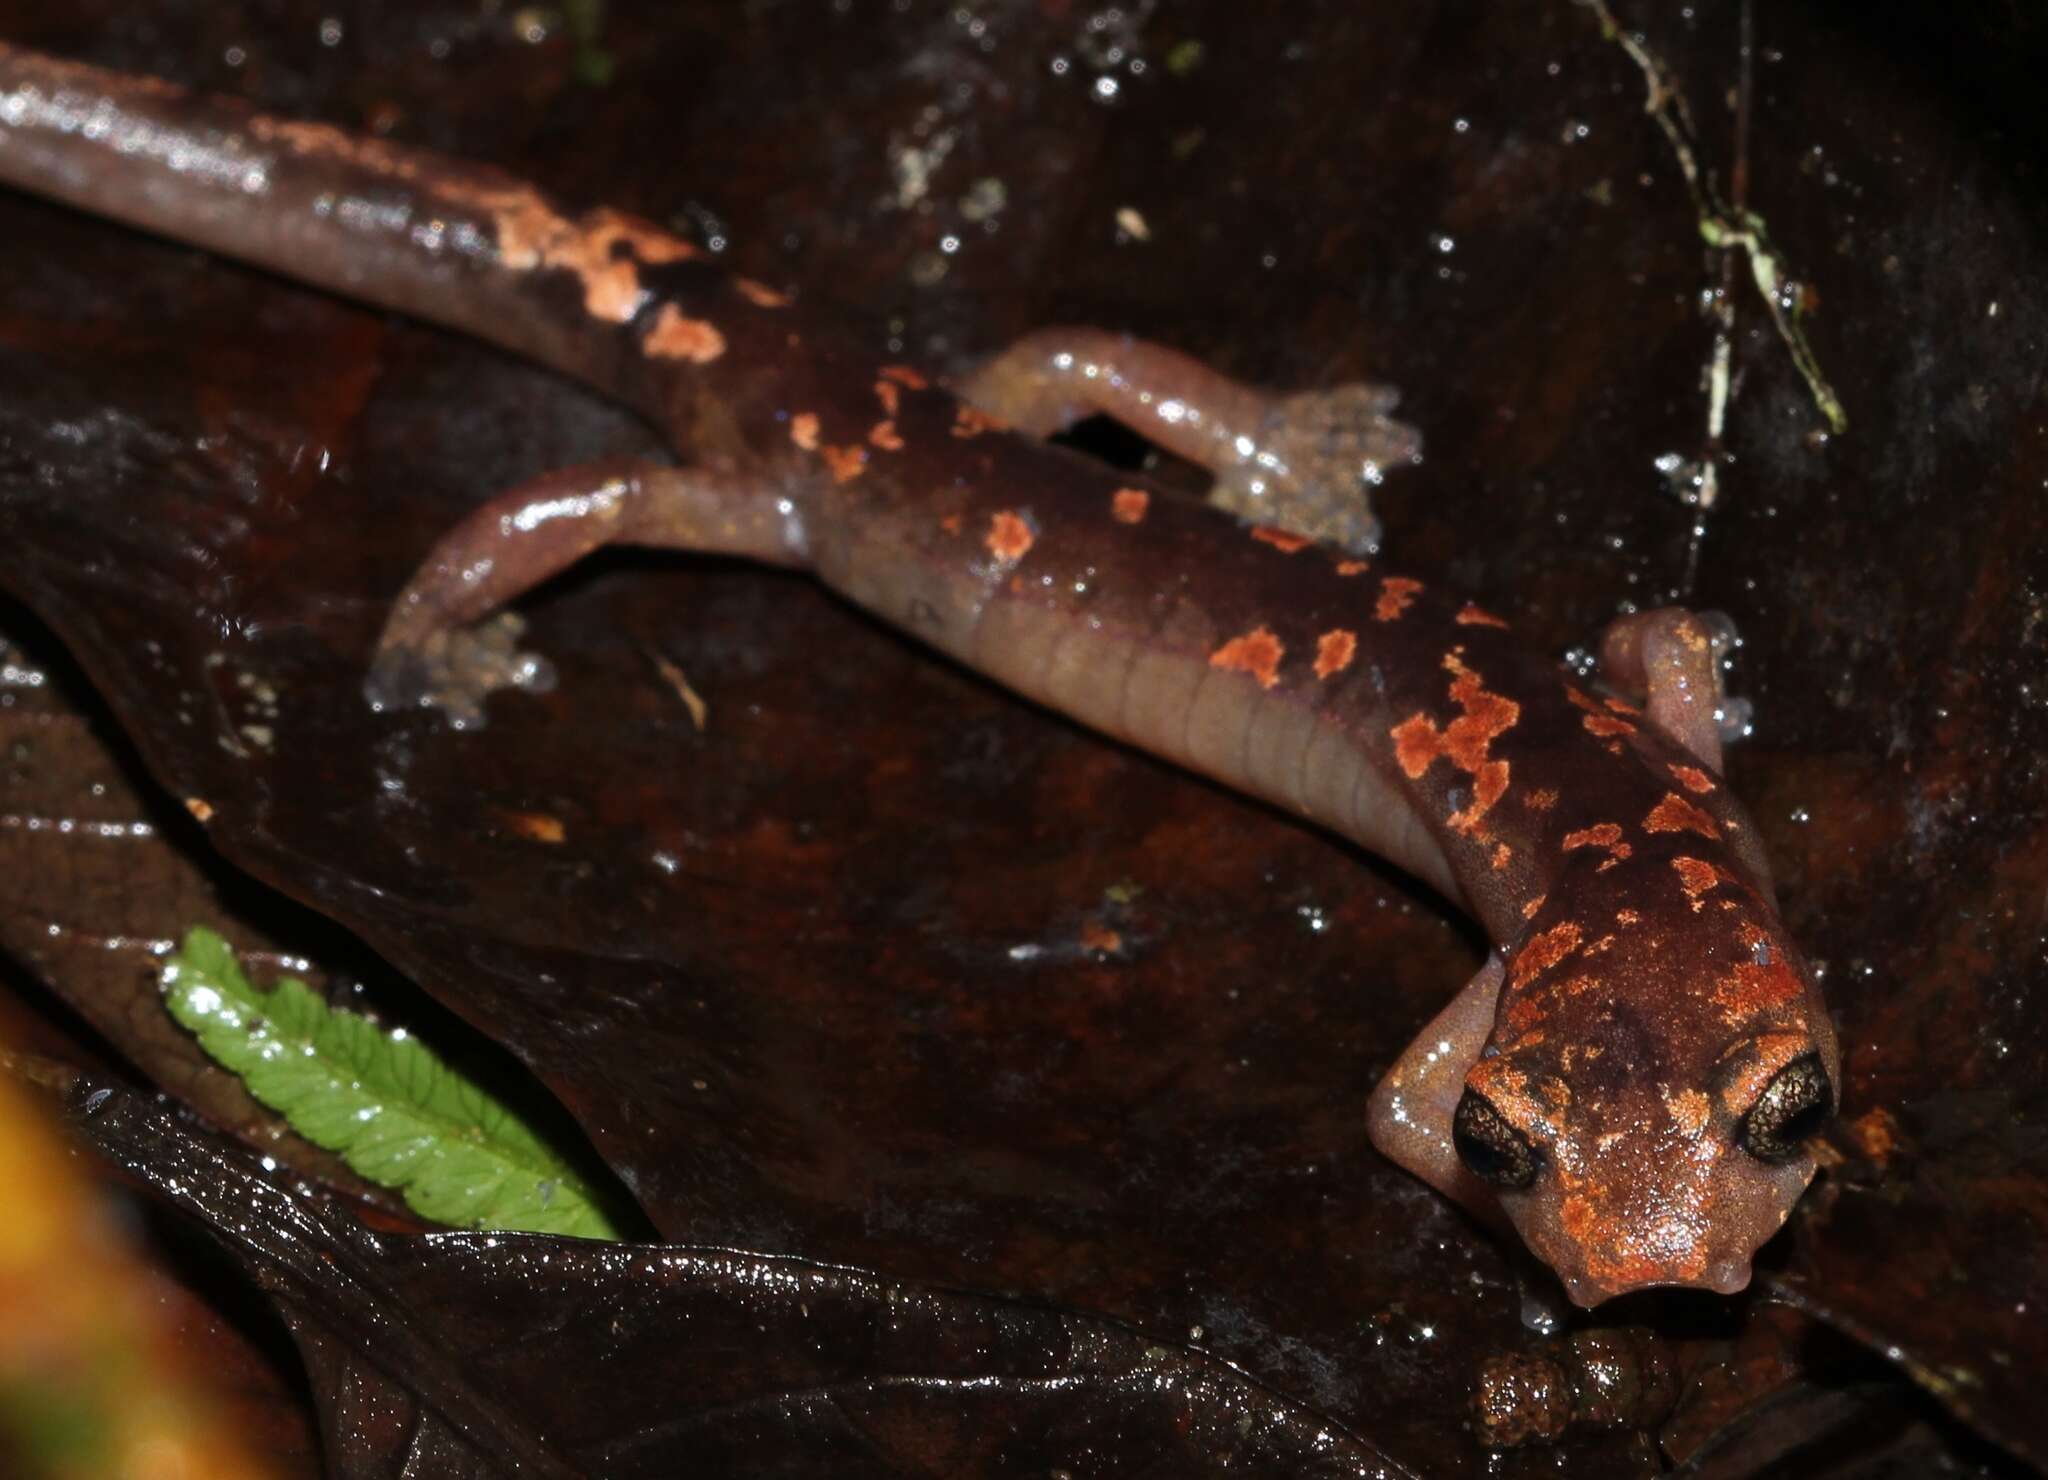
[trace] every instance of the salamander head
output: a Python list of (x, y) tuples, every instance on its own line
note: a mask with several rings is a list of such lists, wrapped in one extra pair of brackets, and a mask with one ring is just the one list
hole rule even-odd
[(1556, 1270), (1574, 1301), (1585, 1306), (1646, 1286), (1680, 1285), (1733, 1293), (1749, 1283), (1751, 1255), (1781, 1226), (1816, 1171), (1806, 1143), (1833, 1111), (1841, 1069), (1834, 1032), (1809, 973), (1767, 899), (1725, 866), (1690, 857), (1642, 854), (1602, 873), (1574, 869), (1549, 897), (1569, 900), (1569, 913), (1544, 909), (1511, 952), (1492, 1033), (1453, 1115), (1453, 1141), (1465, 1166), (1491, 1186), (1527, 1245)]

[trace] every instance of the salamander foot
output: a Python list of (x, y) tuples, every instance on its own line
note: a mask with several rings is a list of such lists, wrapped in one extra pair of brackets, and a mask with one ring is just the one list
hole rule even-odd
[(1399, 392), (1382, 385), (1353, 383), (1285, 396), (1246, 385), (1175, 349), (1098, 329), (1065, 326), (1033, 332), (961, 379), (955, 388), (962, 399), (1028, 433), (1051, 436), (1090, 414), (1107, 415), (1167, 451), (1208, 469), (1215, 478), (1209, 501), (1245, 519), (1365, 555), (1377, 551), (1381, 528), (1371, 509), (1371, 492), (1390, 469), (1421, 460), (1419, 431), (1393, 417)]
[(1599, 651), (1602, 674), (1616, 688), (1643, 701), (1650, 721), (1714, 773), (1723, 770), (1723, 746), (1750, 733), (1753, 709), (1747, 700), (1727, 695), (1721, 664), (1739, 642), (1732, 620), (1720, 612), (1695, 613), (1676, 607), (1620, 616), (1602, 634)]

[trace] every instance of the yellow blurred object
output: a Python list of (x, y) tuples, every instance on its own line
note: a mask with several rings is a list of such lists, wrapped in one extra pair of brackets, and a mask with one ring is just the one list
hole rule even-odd
[(13, 1077), (0, 1072), (0, 1356), (0, 1474), (27, 1480), (241, 1480), (271, 1473), (251, 1460), (223, 1422), (217, 1404), (175, 1367), (173, 1345), (153, 1276), (132, 1255), (109, 1207), (82, 1176), (80, 1166)]

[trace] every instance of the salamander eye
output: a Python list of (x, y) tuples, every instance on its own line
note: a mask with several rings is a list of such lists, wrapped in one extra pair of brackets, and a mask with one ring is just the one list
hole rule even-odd
[(1479, 1178), (1499, 1188), (1514, 1190), (1525, 1188), (1535, 1180), (1539, 1156), (1522, 1133), (1515, 1129), (1487, 1099), (1468, 1088), (1460, 1099), (1453, 1117), (1453, 1143), (1463, 1163)]
[(1833, 1089), (1818, 1053), (1808, 1053), (1786, 1064), (1769, 1083), (1740, 1122), (1736, 1142), (1751, 1155), (1767, 1163), (1783, 1163), (1800, 1154), (1804, 1142), (1822, 1127), (1833, 1107)]

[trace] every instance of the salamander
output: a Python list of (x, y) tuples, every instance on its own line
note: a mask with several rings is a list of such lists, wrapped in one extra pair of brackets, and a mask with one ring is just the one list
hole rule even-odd
[[(374, 703), (432, 702), (459, 723), (480, 720), (479, 693), (501, 682), (543, 683), (546, 670), (475, 625), (554, 571), (611, 542), (722, 552), (807, 571), (843, 597), (1001, 684), (1112, 736), (1264, 799), (1400, 865), (1473, 913), (1495, 950), (1366, 1096), (1369, 1136), (1382, 1153), (1494, 1226), (1510, 1225), (1583, 1305), (1655, 1284), (1735, 1292), (1816, 1171), (1808, 1140), (1833, 1109), (1840, 1051), (1815, 979), (1783, 924), (1755, 825), (1722, 781), (1718, 638), (1713, 623), (1677, 609), (1622, 617), (1603, 637), (1601, 689), (1530, 649), (1492, 608), (1382, 565), (1358, 477), (1416, 455), (1387, 392), (1361, 387), (1288, 401), (1240, 385), (1179, 354), (1092, 330), (1036, 334), (949, 387), (917, 367), (883, 362), (789, 291), (727, 270), (685, 239), (618, 210), (567, 211), (539, 189), (495, 170), (0, 45), (0, 180), (348, 296), (478, 336), (618, 397), (667, 434), (679, 463), (618, 461), (551, 472), (491, 499), (446, 535), (395, 601), (367, 671)], [(1042, 434), (1089, 410), (1108, 410), (1218, 474), (1215, 503), (1184, 499), (1045, 443)]]

